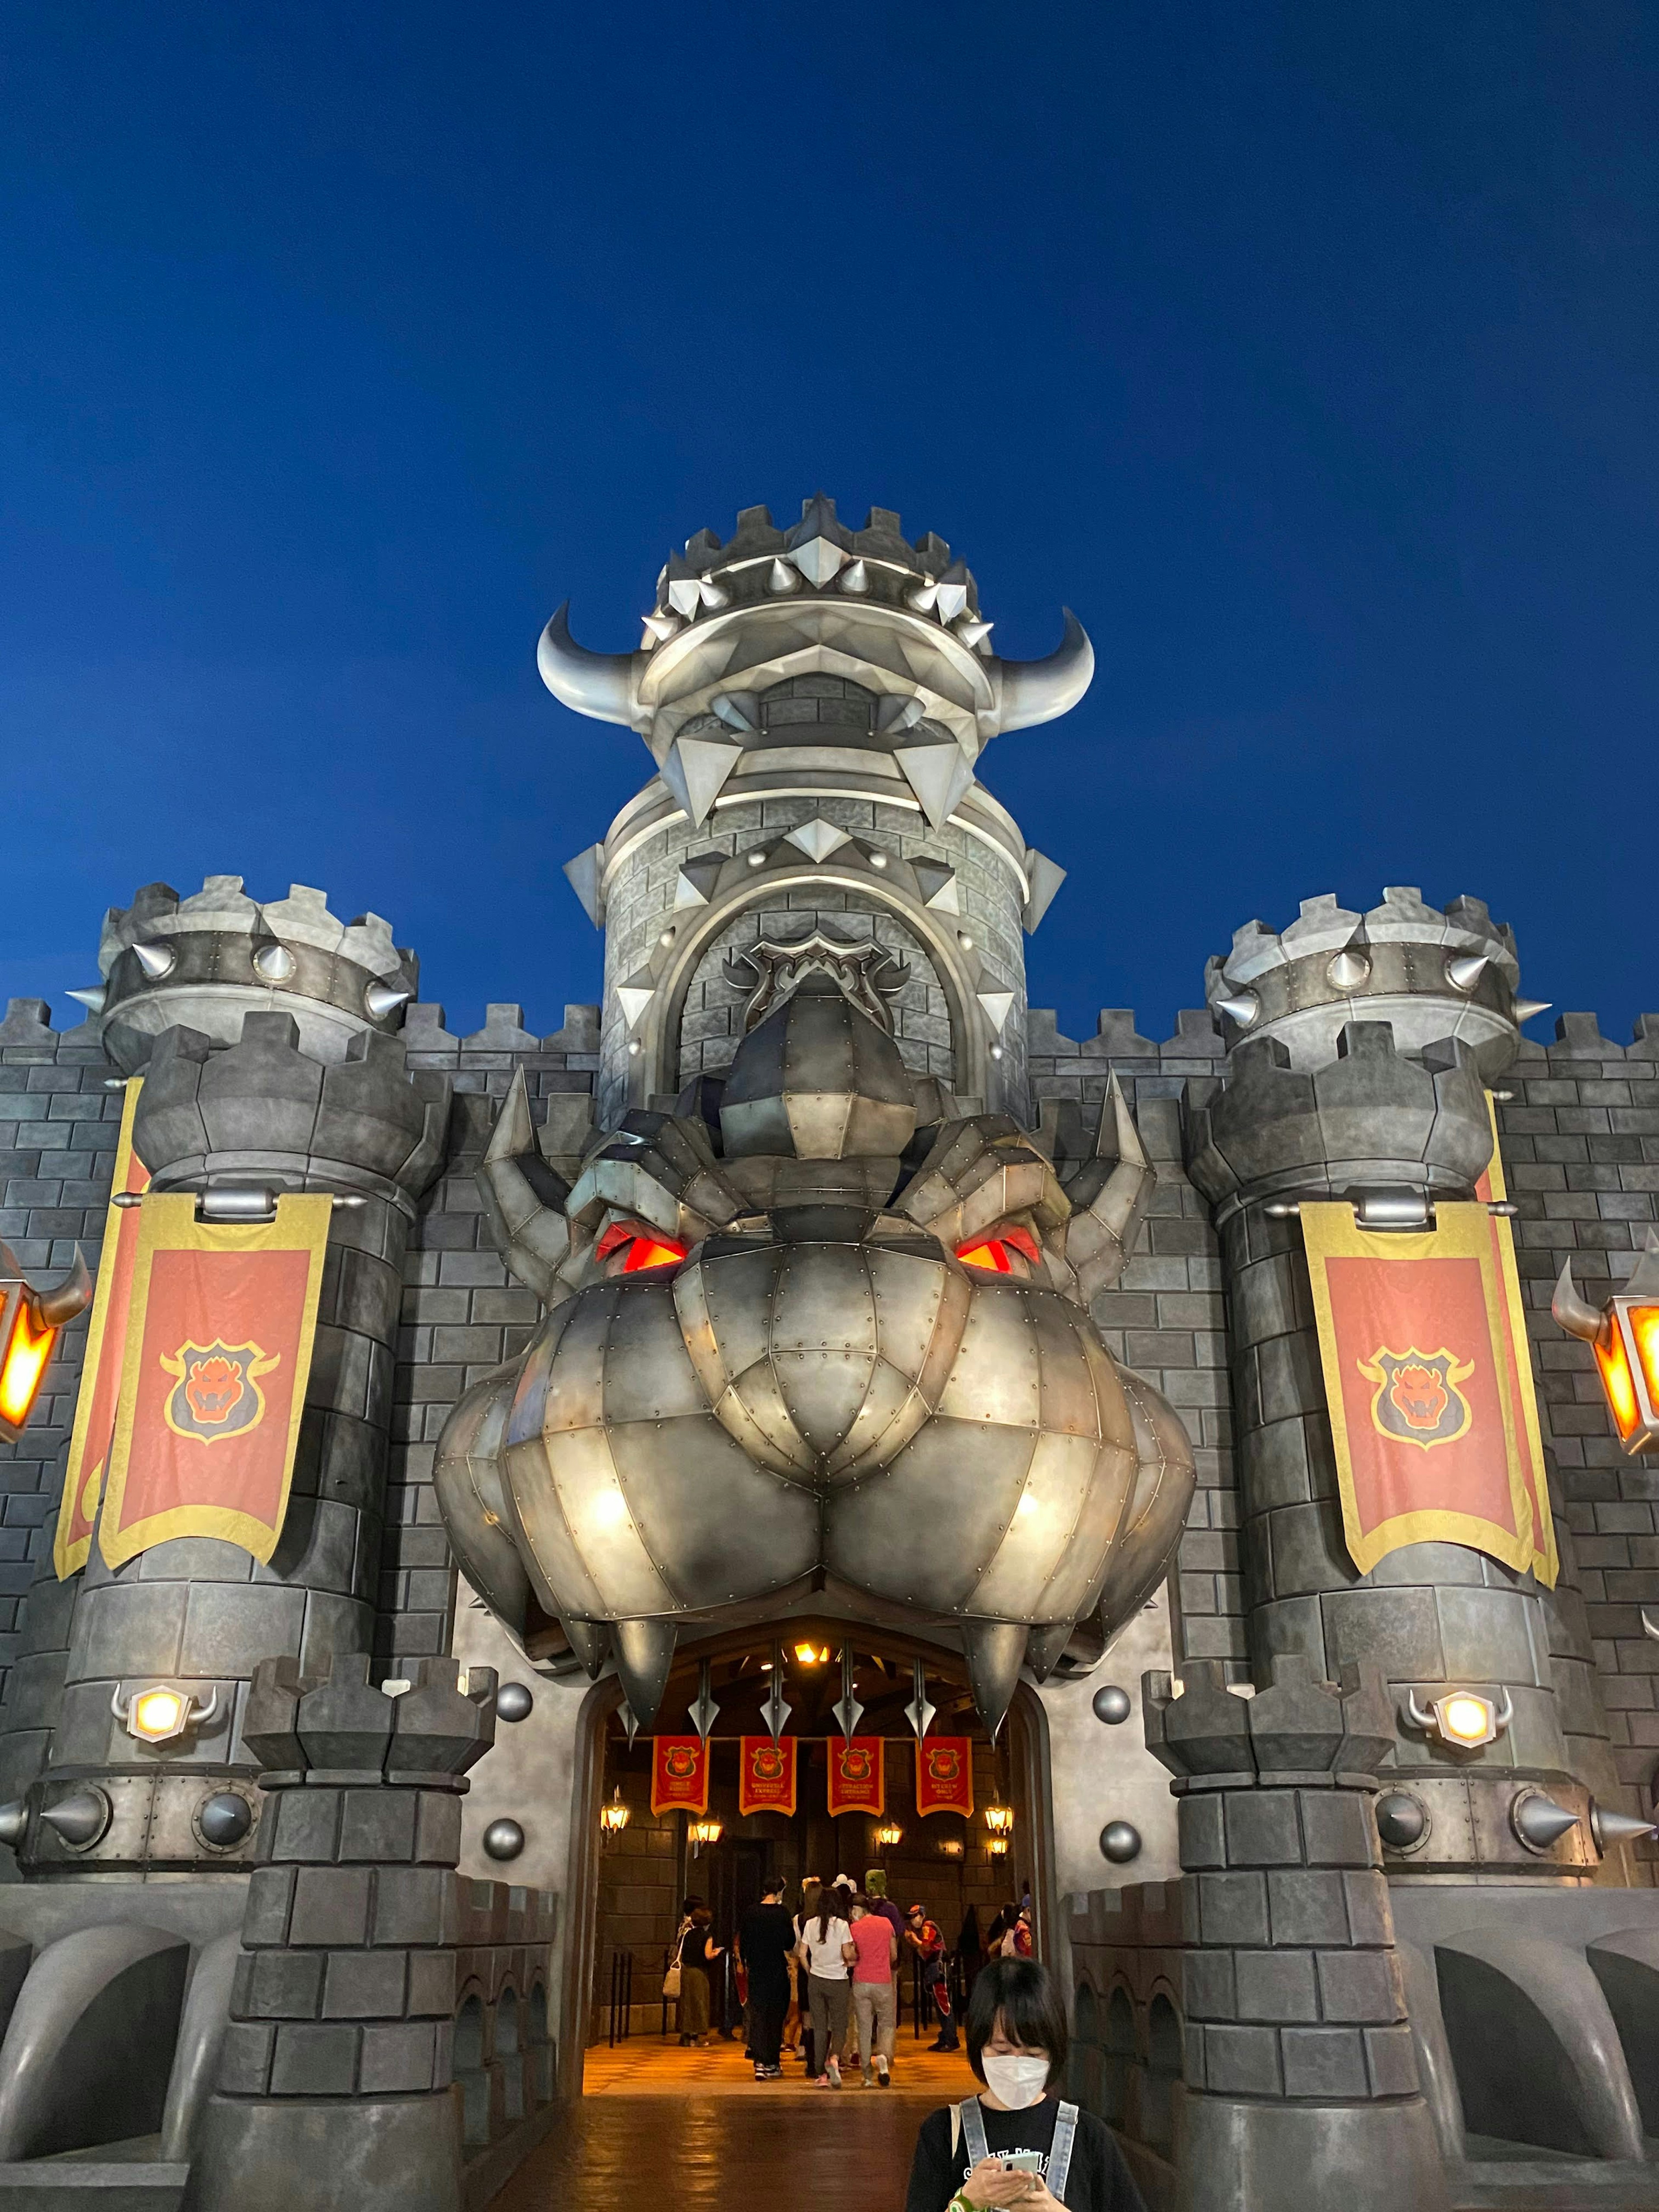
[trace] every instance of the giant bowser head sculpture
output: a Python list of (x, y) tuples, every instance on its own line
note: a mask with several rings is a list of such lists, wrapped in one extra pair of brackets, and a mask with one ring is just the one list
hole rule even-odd
[[(1091, 1299), (1118, 1279), (1155, 1182), (1130, 1111), (1114, 1078), (1091, 1155), (1062, 1162), (1004, 1114), (977, 1112), (907, 1066), (894, 1025), (903, 963), (880, 944), (814, 932), (784, 942), (750, 941), (726, 970), (747, 993), (742, 1036), (722, 1079), (690, 1081), (666, 1113), (635, 1106), (599, 1137), (556, 1113), (538, 1130), (522, 1073), (515, 1073), (479, 1173), (487, 1212), (508, 1269), (542, 1299), (545, 1317), (528, 1350), (464, 1395), (439, 1443), (436, 1486), (450, 1540), (469, 1581), (515, 1634), (538, 1609), (595, 1673), (610, 1656), (639, 1723), (653, 1725), (681, 1634), (767, 1621), (802, 1595), (849, 1620), (945, 1633), (961, 1644), (980, 1716), (995, 1731), (1025, 1665), (1043, 1680), (1079, 1629), (1094, 1653), (1133, 1614), (1167, 1570), (1194, 1489), (1193, 1455), (1177, 1416), (1152, 1387), (1115, 1365), (1090, 1316)], [(696, 584), (664, 641), (743, 592), (742, 575)], [(647, 687), (633, 666), (586, 708), (617, 715)], [(988, 712), (1041, 688), (995, 667), (984, 678)], [(904, 617), (945, 627), (963, 611), (934, 595)], [(1074, 665), (1041, 715), (1062, 711), (1081, 690)], [(963, 646), (960, 626), (934, 656), (972, 658), (986, 625)], [(796, 570), (790, 592), (824, 588)]]

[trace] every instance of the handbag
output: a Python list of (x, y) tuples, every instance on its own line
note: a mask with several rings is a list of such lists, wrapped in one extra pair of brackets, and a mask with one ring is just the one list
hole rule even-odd
[(678, 1956), (665, 1972), (662, 1985), (662, 1996), (668, 1999), (678, 1999), (681, 1994), (681, 1969)]

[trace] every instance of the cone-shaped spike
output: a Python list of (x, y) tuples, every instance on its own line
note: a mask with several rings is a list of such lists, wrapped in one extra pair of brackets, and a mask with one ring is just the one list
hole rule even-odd
[(1586, 1341), (1593, 1341), (1601, 1334), (1604, 1315), (1579, 1298), (1572, 1278), (1571, 1259), (1563, 1265), (1553, 1298), (1551, 1310), (1553, 1319), (1563, 1330)]
[(364, 996), (366, 1010), (373, 1019), (383, 1019), (409, 1003), (413, 994), (408, 988), (398, 988), (383, 982), (374, 982), (367, 987)]
[(831, 1710), (843, 1738), (849, 1740), (856, 1732), (858, 1722), (865, 1710), (854, 1695), (854, 1656), (850, 1644), (844, 1644), (842, 1655), (842, 1697)]
[(0, 1807), (0, 1844), (15, 1847), (22, 1838), (27, 1822), (27, 1805), (24, 1800), (15, 1800)]
[(176, 965), (177, 957), (176, 950), (170, 945), (155, 943), (135, 942), (131, 947), (143, 973), (149, 980), (159, 981), (167, 976)]
[(1256, 1019), (1260, 1012), (1260, 1001), (1253, 992), (1244, 991), (1236, 994), (1218, 996), (1212, 1003), (1216, 1010), (1241, 1027), (1249, 1027)]
[(1473, 994), (1490, 962), (1490, 955), (1480, 954), (1449, 957), (1445, 969), (1448, 981), (1454, 989), (1465, 994)]
[(101, 985), (84, 989), (70, 990), (66, 995), (87, 1008), (94, 1016), (102, 1015), (107, 997), (107, 986)]
[(1068, 1194), (1077, 1209), (1066, 1231), (1066, 1258), (1078, 1274), (1079, 1295), (1086, 1302), (1117, 1280), (1139, 1232), (1140, 1223), (1156, 1185), (1156, 1177), (1115, 1073), (1109, 1079), (1097, 1141), (1097, 1162), (1115, 1158), (1115, 1164), (1105, 1174), (1098, 1165), (1087, 1165), (1068, 1183)]
[(961, 1632), (975, 1707), (984, 1725), (994, 1741), (1018, 1685), (1020, 1670), (1024, 1662), (1030, 1631), (1025, 1624), (993, 1621), (964, 1623)]
[(677, 1631), (673, 1621), (647, 1617), (615, 1622), (611, 1628), (612, 1655), (629, 1707), (641, 1725), (650, 1729), (656, 1722), (675, 1650)]
[(1068, 1620), (1031, 1630), (1026, 1650), (1026, 1663), (1039, 1684), (1048, 1680), (1065, 1650), (1073, 1632), (1073, 1624)]
[(842, 573), (838, 580), (840, 590), (848, 594), (857, 596), (866, 594), (870, 587), (866, 562), (861, 557), (850, 563)]
[(1592, 1798), (1590, 1810), (1590, 1826), (1595, 1841), (1603, 1854), (1620, 1844), (1642, 1839), (1659, 1832), (1659, 1824), (1603, 1808)]
[(568, 1644), (591, 1679), (597, 1679), (605, 1659), (607, 1645), (604, 1629), (597, 1623), (562, 1614), (560, 1618)]
[(801, 578), (795, 568), (775, 556), (769, 574), (768, 590), (775, 595), (783, 595), (794, 592), (799, 587)]
[(913, 1663), (913, 1699), (903, 1710), (918, 1740), (924, 1738), (937, 1710), (927, 1698), (925, 1663), (919, 1659)]
[(1553, 1002), (1537, 1001), (1517, 997), (1514, 1000), (1512, 1006), (1512, 1018), (1517, 1024), (1522, 1024), (1550, 1009)]
[(1547, 1849), (1579, 1823), (1579, 1816), (1536, 1790), (1521, 1796), (1510, 1812), (1513, 1826), (1524, 1842), (1538, 1850)]
[(774, 1643), (768, 1698), (761, 1706), (761, 1717), (766, 1722), (774, 1744), (779, 1741), (783, 1727), (793, 1709), (782, 1698), (783, 1667), (782, 1646)]
[(698, 1696), (688, 1709), (689, 1716), (701, 1737), (706, 1742), (720, 1709), (712, 1694), (712, 1664), (705, 1660), (700, 1668)]
[(510, 1272), (545, 1302), (553, 1297), (556, 1271), (569, 1250), (569, 1226), (563, 1212), (544, 1201), (524, 1165), (532, 1160), (544, 1176), (536, 1144), (524, 1073), (516, 1069), (476, 1178), (502, 1257)]
[(629, 1747), (633, 1747), (639, 1730), (640, 1723), (629, 1704), (624, 1700), (619, 1710), (619, 1716)]
[(1327, 973), (1332, 987), (1343, 992), (1358, 989), (1369, 980), (1371, 971), (1371, 963), (1368, 957), (1352, 943), (1333, 956), (1328, 963)]
[(72, 1846), (93, 1843), (103, 1832), (111, 1819), (111, 1807), (102, 1790), (90, 1785), (77, 1790), (42, 1811), (41, 1819)]

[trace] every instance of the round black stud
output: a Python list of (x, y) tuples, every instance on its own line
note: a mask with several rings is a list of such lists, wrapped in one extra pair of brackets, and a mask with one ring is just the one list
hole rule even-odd
[(222, 1849), (232, 1848), (246, 1836), (252, 1825), (252, 1809), (247, 1800), (237, 1792), (221, 1791), (206, 1797), (196, 1810), (195, 1824), (202, 1838), (211, 1846)]
[(1385, 1844), (1396, 1850), (1407, 1850), (1422, 1840), (1428, 1829), (1428, 1815), (1421, 1801), (1409, 1793), (1396, 1791), (1382, 1796), (1377, 1803), (1376, 1818), (1379, 1835)]

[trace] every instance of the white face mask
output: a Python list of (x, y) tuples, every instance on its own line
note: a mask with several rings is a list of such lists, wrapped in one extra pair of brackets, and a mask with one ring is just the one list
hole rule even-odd
[(982, 2051), (981, 2062), (988, 2087), (1007, 2108), (1017, 2111), (1030, 2107), (1041, 2100), (1047, 2085), (1050, 2067), (1047, 2055), (998, 2055)]

